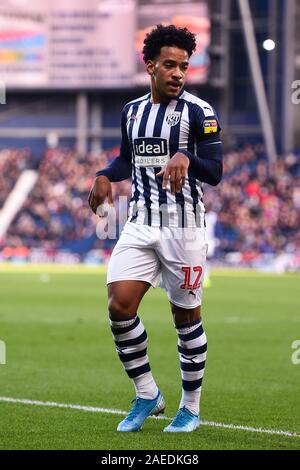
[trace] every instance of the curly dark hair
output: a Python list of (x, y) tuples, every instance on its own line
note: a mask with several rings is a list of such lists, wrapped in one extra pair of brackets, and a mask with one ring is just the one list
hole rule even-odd
[(167, 46), (174, 46), (187, 51), (190, 58), (196, 47), (196, 41), (195, 34), (191, 33), (187, 28), (177, 28), (173, 25), (164, 26), (159, 24), (152, 31), (147, 34), (144, 40), (143, 55), (143, 59), (145, 63), (149, 60), (152, 60), (159, 55), (162, 47)]

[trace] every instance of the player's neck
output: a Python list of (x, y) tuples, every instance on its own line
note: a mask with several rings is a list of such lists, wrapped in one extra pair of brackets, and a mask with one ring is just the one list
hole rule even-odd
[(157, 91), (155, 87), (152, 86), (152, 83), (151, 86), (151, 97), (150, 99), (151, 103), (156, 104), (168, 104), (171, 100), (172, 99), (166, 96), (163, 96)]
[(150, 99), (151, 103), (156, 104), (169, 104), (173, 99), (178, 100), (181, 95), (183, 91), (184, 90), (181, 90), (177, 97), (170, 97), (165, 95), (161, 95), (155, 87), (154, 87), (151, 82), (151, 95)]
[(166, 97), (161, 97), (153, 96), (153, 93), (151, 93), (151, 97), (150, 100), (152, 104), (168, 104), (170, 102), (170, 98)]

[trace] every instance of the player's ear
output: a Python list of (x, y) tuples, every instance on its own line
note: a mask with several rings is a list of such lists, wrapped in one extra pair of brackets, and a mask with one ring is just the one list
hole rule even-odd
[(150, 76), (153, 76), (154, 72), (154, 62), (150, 60), (148, 60), (146, 64), (146, 68), (147, 72)]

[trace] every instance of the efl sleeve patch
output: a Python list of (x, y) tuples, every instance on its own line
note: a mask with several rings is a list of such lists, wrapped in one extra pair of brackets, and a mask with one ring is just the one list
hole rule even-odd
[(218, 131), (218, 123), (216, 119), (205, 119), (203, 123), (204, 130), (204, 134), (217, 133)]

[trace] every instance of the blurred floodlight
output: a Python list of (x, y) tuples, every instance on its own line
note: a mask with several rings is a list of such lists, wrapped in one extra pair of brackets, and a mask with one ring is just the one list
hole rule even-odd
[(274, 40), (270, 39), (268, 39), (263, 42), (263, 47), (265, 50), (270, 51), (274, 50), (276, 48), (276, 44)]

